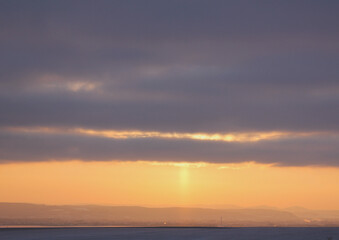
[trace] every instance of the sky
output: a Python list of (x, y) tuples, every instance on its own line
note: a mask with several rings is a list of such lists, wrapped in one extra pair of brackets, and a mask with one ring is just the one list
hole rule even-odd
[(266, 205), (279, 207), (300, 206), (319, 209), (339, 209), (339, 1), (246, 1), (190, 0), (100, 1), (41, 1), (0, 0), (0, 202), (25, 202), (55, 204), (88, 204), (162, 206), (207, 206), (211, 207), (231, 205), (248, 206)]

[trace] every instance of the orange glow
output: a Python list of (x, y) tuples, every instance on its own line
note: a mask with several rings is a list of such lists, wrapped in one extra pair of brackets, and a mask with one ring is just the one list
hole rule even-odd
[(72, 134), (92, 136), (117, 139), (142, 138), (151, 138), (174, 139), (185, 139), (205, 141), (234, 142), (255, 142), (265, 140), (271, 140), (285, 138), (293, 138), (325, 134), (320, 132), (280, 132), (276, 131), (268, 132), (242, 132), (220, 133), (195, 133), (163, 132), (150, 131), (130, 130), (101, 130), (78, 128), (58, 128), (36, 127), (16, 127), (14, 128), (7, 128), (5, 129), (14, 132), (49, 134)]
[(234, 164), (180, 163), (156, 162), (91, 162), (69, 161), (67, 162), (56, 162), (5, 164), (0, 165), (0, 202), (23, 202), (53, 204), (94, 204), (117, 205), (164, 206), (181, 206), (222, 207), (229, 204), (247, 207), (262, 205), (285, 207), (296, 205), (316, 209), (339, 209), (339, 168), (291, 167), (277, 167), (252, 163)]

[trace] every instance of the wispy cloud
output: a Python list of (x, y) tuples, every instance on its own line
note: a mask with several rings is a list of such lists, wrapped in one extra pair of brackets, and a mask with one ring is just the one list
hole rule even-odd
[(266, 140), (286, 139), (301, 138), (319, 136), (329, 136), (327, 135), (335, 136), (339, 134), (324, 132), (245, 132), (223, 133), (202, 133), (204, 132), (196, 133), (166, 132), (127, 130), (124, 131), (120, 130), (102, 130), (78, 128), (63, 128), (41, 127), (10, 127), (8, 128), (2, 128), (3, 131), (8, 131), (18, 133), (52, 134), (71, 134), (109, 138), (118, 139), (134, 139), (153, 138), (174, 139), (207, 141), (226, 142), (254, 142)]

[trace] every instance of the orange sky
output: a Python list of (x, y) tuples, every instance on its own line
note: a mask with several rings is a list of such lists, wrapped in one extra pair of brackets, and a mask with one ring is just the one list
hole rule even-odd
[(22, 202), (52, 204), (95, 204), (118, 205), (165, 206), (187, 206), (220, 207), (230, 204), (245, 207), (264, 205), (279, 207), (300, 206), (315, 209), (339, 209), (339, 168), (301, 167), (277, 167), (252, 163), (235, 164), (179, 163), (144, 162), (92, 162), (68, 161), (64, 162), (57, 162), (0, 164), (0, 202)]

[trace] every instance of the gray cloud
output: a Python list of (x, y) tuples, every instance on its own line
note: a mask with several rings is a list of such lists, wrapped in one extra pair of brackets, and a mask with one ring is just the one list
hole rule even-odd
[[(0, 126), (52, 126), (121, 129), (134, 129), (154, 131), (194, 132), (265, 131), (313, 131), (339, 132), (339, 47), (338, 16), (339, 5), (337, 1), (211, 1), (80, 1), (0, 1)], [(158, 160), (169, 159), (171, 146), (175, 150), (183, 144), (187, 150), (183, 156), (174, 156), (173, 160), (193, 161), (194, 157), (201, 159), (194, 152), (193, 147), (204, 149), (212, 156), (212, 149), (218, 153), (214, 161), (240, 161), (240, 149), (238, 155), (227, 155), (235, 149), (245, 148), (246, 160), (251, 157), (260, 162), (271, 162), (265, 154), (261, 155), (259, 150), (287, 146), (285, 142), (264, 143), (249, 145), (185, 142), (175, 142), (160, 140), (161, 144), (169, 144), (163, 156), (149, 153), (149, 158)], [(337, 164), (327, 156), (336, 154), (335, 147), (325, 151), (312, 144), (312, 156), (291, 151), (296, 156), (288, 158), (287, 147), (284, 155), (286, 159), (275, 157), (282, 165), (315, 164), (317, 158), (320, 164)], [(93, 85), (93, 89), (74, 91), (70, 83)], [(128, 144), (124, 141), (113, 141), (114, 145), (125, 144), (138, 148), (140, 140), (131, 140)], [(141, 145), (156, 146), (158, 140), (143, 140)], [(298, 146), (311, 146), (307, 139), (302, 139)], [(85, 139), (75, 138), (73, 144), (84, 144)], [(102, 146), (94, 143), (93, 154)], [(121, 151), (119, 158), (129, 160), (125, 155)], [(21, 137), (17, 136), (15, 140), (20, 147)], [(326, 139), (321, 139), (320, 146), (325, 146)], [(96, 139), (104, 145), (108, 140)], [(330, 145), (337, 142), (329, 138)], [(9, 144), (11, 138), (2, 142)], [(121, 149), (131, 149), (121, 145)], [(66, 151), (61, 147), (60, 154)], [(146, 151), (141, 155), (147, 157)], [(155, 151), (153, 147), (148, 151)]]
[(302, 166), (309, 165), (332, 166), (339, 166), (338, 149), (339, 138), (334, 136), (330, 137), (301, 138), (245, 143), (209, 142), (189, 140), (178, 140), (150, 138), (151, 139), (111, 139), (96, 137), (88, 137), (73, 135), (25, 134), (20, 134), (5, 132), (0, 134), (0, 162), (23, 162), (34, 161), (63, 160), (80, 159), (84, 161), (109, 161), (113, 160), (124, 161), (126, 160), (131, 161), (141, 160), (152, 161), (174, 161), (224, 163), (237, 163), (249, 161), (253, 161), (261, 163), (274, 163), (283, 166)]
[[(160, 98), (138, 99), (118, 99), (107, 97), (98, 97), (85, 93), (50, 93), (37, 95), (7, 96), (0, 96), (0, 110), (1, 114), (0, 125), (5, 126), (60, 126), (115, 129), (132, 129), (164, 131), (196, 132), (265, 131), (337, 131), (339, 118), (337, 110), (338, 106), (337, 96), (332, 96), (326, 92), (332, 89), (325, 89), (325, 95), (314, 96), (310, 93), (286, 92), (269, 93), (268, 91), (252, 93), (258, 87), (254, 86), (228, 93), (229, 89), (225, 89), (225, 95), (215, 96), (198, 95), (187, 99), (187, 95), (175, 95), (164, 99)], [(132, 91), (128, 96), (135, 97)]]

